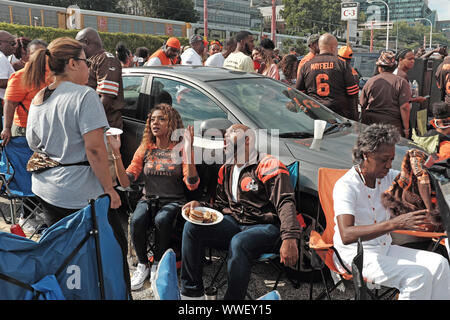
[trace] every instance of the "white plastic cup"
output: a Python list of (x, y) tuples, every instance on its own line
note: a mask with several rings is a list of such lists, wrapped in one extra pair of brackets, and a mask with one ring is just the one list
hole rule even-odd
[(323, 120), (314, 120), (314, 139), (322, 139), (323, 137), (323, 135), (327, 122)]

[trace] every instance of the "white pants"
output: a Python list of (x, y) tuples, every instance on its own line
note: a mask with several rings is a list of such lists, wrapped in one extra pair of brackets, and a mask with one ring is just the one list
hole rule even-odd
[(363, 276), (377, 284), (389, 287), (393, 287), (399, 289), (399, 300), (450, 300), (450, 270), (448, 260), (439, 254), (428, 251), (413, 249), (392, 244), (385, 255), (368, 250), (364, 250)]

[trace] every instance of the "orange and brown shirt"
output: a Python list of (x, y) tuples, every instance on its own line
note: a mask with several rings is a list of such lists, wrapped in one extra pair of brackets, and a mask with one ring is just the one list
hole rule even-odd
[(114, 97), (113, 103), (108, 106), (104, 106), (109, 125), (112, 127), (121, 128), (123, 127), (122, 116), (122, 110), (125, 105), (122, 78), (122, 68), (119, 60), (113, 55), (105, 51), (103, 51), (87, 59), (91, 62), (89, 69), (89, 76), (88, 85), (94, 89), (100, 95), (106, 94)]
[(289, 172), (285, 165), (275, 157), (271, 155), (267, 155), (256, 163), (244, 167), (240, 173), (237, 190), (237, 202), (233, 201), (232, 190), (232, 183), (234, 164), (227, 164), (222, 166), (218, 173), (218, 179), (216, 197), (214, 204), (202, 203), (202, 205), (211, 207), (222, 212), (226, 215), (231, 215), (238, 223), (243, 225), (264, 224), (274, 224), (280, 226), (281, 239), (295, 238), (299, 239), (301, 232), (301, 227), (296, 215), (296, 206), (294, 190), (289, 176)]
[(137, 180), (140, 174), (143, 173), (145, 186), (143, 192), (145, 197), (152, 195), (158, 195), (163, 202), (181, 201), (185, 200), (183, 183), (190, 190), (196, 190), (201, 180), (197, 179), (196, 183), (192, 184), (188, 183), (188, 165), (184, 162), (178, 164), (173, 160), (177, 158), (172, 156), (174, 151), (175, 143), (171, 144), (168, 149), (160, 149), (152, 143), (145, 147), (141, 145), (135, 153), (131, 163), (126, 170), (127, 174), (132, 177), (132, 180)]

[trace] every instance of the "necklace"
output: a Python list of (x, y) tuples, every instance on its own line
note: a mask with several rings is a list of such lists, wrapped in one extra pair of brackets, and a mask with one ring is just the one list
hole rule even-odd
[[(359, 175), (365, 187), (364, 189), (369, 201), (374, 217), (374, 222), (376, 225), (377, 221), (377, 216), (375, 207), (373, 202), (372, 197), (369, 193), (367, 189), (369, 188), (367, 185), (364, 177), (358, 164), (356, 167), (355, 165), (355, 169)], [(381, 183), (382, 182), (378, 179), (376, 179), (375, 190), (375, 191), (379, 191), (379, 187)], [(385, 210), (385, 218), (386, 216), (386, 208)], [(377, 194), (374, 194), (374, 196), (375, 198)]]

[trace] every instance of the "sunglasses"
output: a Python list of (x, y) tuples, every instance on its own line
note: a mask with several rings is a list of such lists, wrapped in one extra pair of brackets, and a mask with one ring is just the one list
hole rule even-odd
[(77, 61), (84, 61), (89, 69), (90, 65), (91, 67), (91, 62), (89, 60), (82, 58), (74, 57), (73, 59)]
[(434, 122), (436, 127), (441, 129), (445, 129), (450, 128), (450, 116), (449, 118), (443, 119), (434, 119)]

